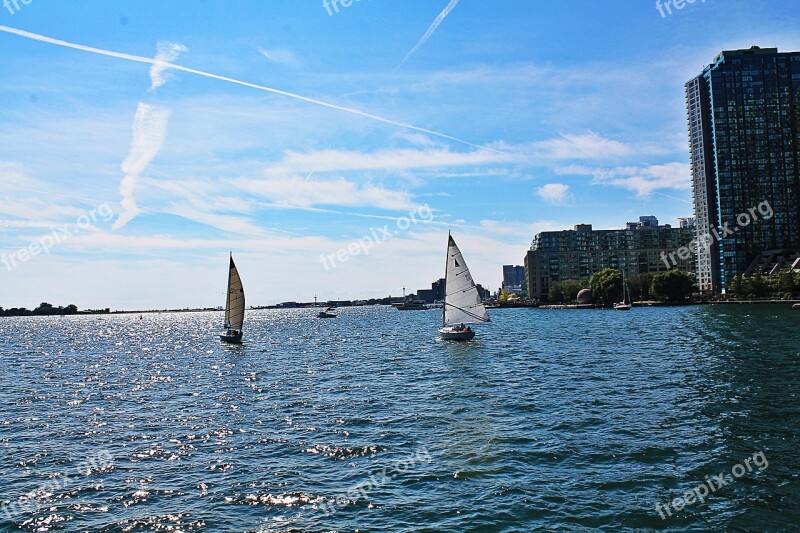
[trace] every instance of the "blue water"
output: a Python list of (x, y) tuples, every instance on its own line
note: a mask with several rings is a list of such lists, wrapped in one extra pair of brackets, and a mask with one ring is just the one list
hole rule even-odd
[[(0, 531), (419, 531), (642, 530), (705, 531), (792, 530), (800, 523), (800, 353), (799, 312), (775, 305), (635, 309), (629, 312), (516, 309), (496, 310), (473, 343), (449, 343), (436, 340), (437, 311), (401, 312), (386, 307), (342, 308), (338, 319), (317, 321), (312, 310), (248, 312), (243, 346), (222, 346), (216, 337), (222, 319), (219, 313), (196, 313), (0, 319)], [(656, 508), (761, 452), (768, 465), (750, 470), (711, 495), (661, 518)]]

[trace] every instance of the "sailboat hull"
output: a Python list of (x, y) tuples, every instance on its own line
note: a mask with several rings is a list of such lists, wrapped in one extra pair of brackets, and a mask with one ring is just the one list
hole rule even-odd
[(228, 343), (234, 344), (238, 344), (242, 342), (243, 332), (239, 331), (240, 332), (226, 332), (219, 335), (221, 341)]
[(442, 340), (465, 341), (472, 340), (475, 336), (475, 331), (471, 329), (465, 330), (458, 329), (451, 327), (444, 327), (439, 329), (439, 333)]

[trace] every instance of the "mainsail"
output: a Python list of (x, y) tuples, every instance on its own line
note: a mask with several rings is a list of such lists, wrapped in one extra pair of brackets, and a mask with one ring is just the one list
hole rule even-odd
[(242, 283), (236, 267), (231, 255), (230, 261), (228, 287), (225, 316), (225, 327), (230, 329), (241, 330), (243, 324), (245, 308), (245, 297)]
[(453, 238), (449, 235), (445, 284), (445, 300), (443, 318), (443, 324), (446, 326), (484, 322), (489, 322), (489, 318), (468, 268), (460, 251)]

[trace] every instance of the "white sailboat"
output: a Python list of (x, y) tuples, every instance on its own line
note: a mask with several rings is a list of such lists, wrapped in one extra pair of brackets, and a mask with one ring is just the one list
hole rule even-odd
[(625, 278), (625, 274), (624, 269), (622, 273), (623, 281), (623, 301), (614, 304), (613, 309), (623, 311), (630, 310), (632, 306), (632, 302), (630, 300), (630, 295)]
[(241, 343), (243, 334), (242, 328), (244, 319), (245, 307), (245, 298), (243, 286), (238, 271), (232, 258), (232, 253), (230, 257), (228, 284), (225, 314), (225, 325), (226, 331), (220, 334), (220, 340), (230, 343)]
[(445, 294), (442, 326), (439, 330), (440, 335), (443, 340), (471, 340), (475, 335), (475, 331), (467, 324), (472, 324), (490, 321), (487, 313), (468, 268), (461, 253), (452, 236), (448, 233), (448, 242), (445, 279)]

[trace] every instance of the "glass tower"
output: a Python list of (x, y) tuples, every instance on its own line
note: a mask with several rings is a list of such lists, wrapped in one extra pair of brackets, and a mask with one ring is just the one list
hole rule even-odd
[[(731, 284), (734, 275), (752, 273), (755, 264), (769, 264), (765, 257), (779, 265), (800, 250), (800, 52), (781, 53), (775, 48), (754, 48), (721, 52), (699, 75), (685, 84), (685, 91), (697, 237), (711, 244), (698, 249), (697, 277), (700, 290), (722, 292)], [(748, 212), (766, 201), (775, 215), (768, 219), (761, 215), (751, 216), (748, 224), (740, 214)]]

